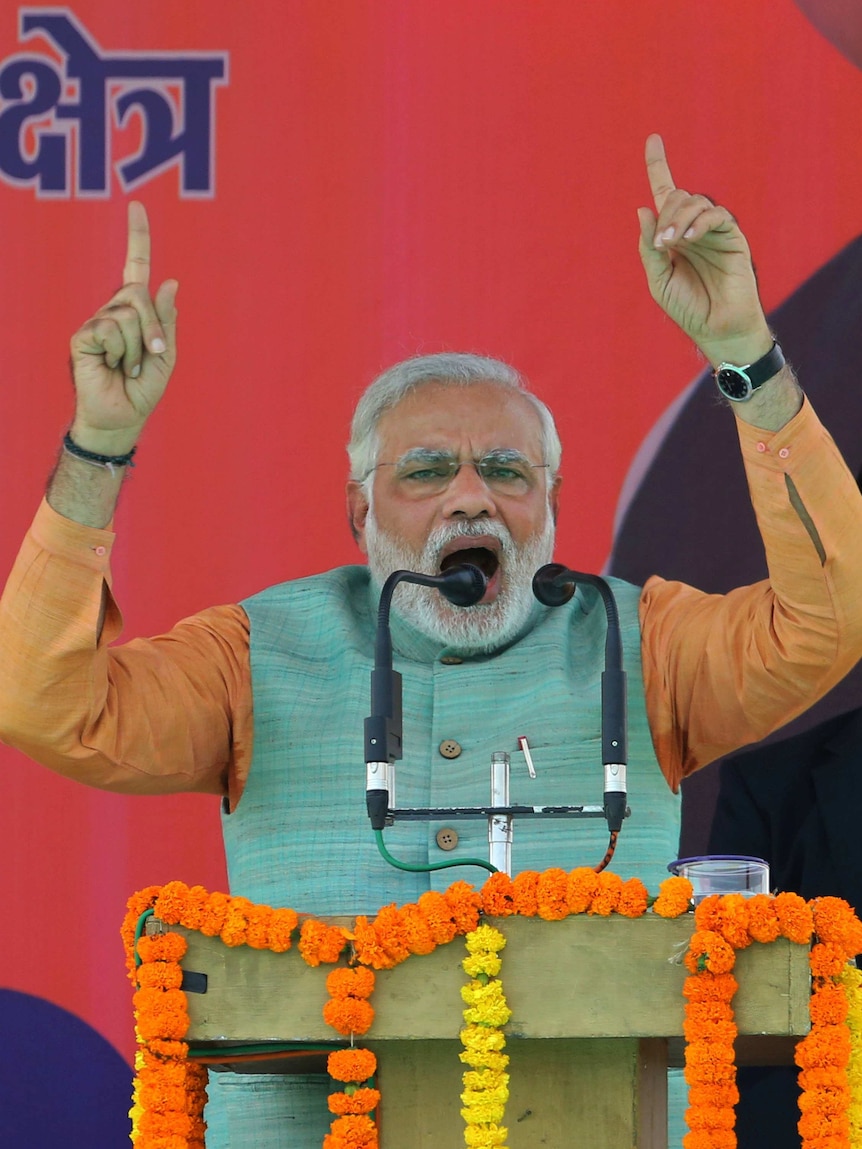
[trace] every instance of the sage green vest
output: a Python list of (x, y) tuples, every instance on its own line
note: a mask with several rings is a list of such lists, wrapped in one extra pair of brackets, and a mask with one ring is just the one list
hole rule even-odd
[[(237, 810), (222, 817), (231, 891), (261, 903), (320, 914), (373, 913), (384, 904), (413, 902), (427, 888), (443, 889), (459, 877), (480, 886), (487, 874), (477, 867), (414, 875), (392, 868), (379, 855), (365, 810), (364, 720), (369, 712), (377, 597), (365, 567), (354, 566), (272, 587), (242, 603), (250, 621), (255, 744), (250, 774)], [(600, 683), (607, 621), (598, 593), (586, 586), (563, 608), (536, 607), (530, 626), (521, 638), (493, 655), (444, 662), (447, 649), (394, 618), (395, 667), (403, 676), (403, 758), (396, 763), (395, 807), (477, 806), (489, 802), (491, 754), (497, 750), (511, 753), (511, 802), (533, 805), (601, 804), (603, 785), (600, 731)], [(679, 797), (672, 794), (656, 762), (646, 718), (641, 669), (637, 587), (609, 579), (619, 607), (628, 682), (629, 730), (628, 800), (633, 814), (624, 824), (612, 868), (623, 877), (639, 876), (654, 893), (679, 845)], [(604, 819), (515, 819), (512, 871), (597, 865), (605, 853), (609, 836)], [(395, 858), (413, 864), (488, 856), (488, 822), (439, 819), (430, 823), (402, 822), (384, 832), (385, 845)], [(436, 844), (438, 830), (455, 828), (459, 846), (447, 854)], [(527, 736), (538, 777), (530, 779), (517, 739)]]

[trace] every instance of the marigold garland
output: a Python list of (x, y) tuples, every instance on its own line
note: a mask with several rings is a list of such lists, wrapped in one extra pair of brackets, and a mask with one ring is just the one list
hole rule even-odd
[[(296, 911), (254, 905), (247, 900), (175, 882), (142, 890), (130, 897), (122, 929), (129, 973), (136, 987), (134, 1002), (138, 1044), (131, 1135), (135, 1149), (203, 1149), (206, 1070), (188, 1059), (187, 1033), (189, 1022), (180, 961), (187, 947), (183, 936), (168, 932), (134, 938), (140, 917), (149, 910), (166, 925), (177, 924), (230, 944), (283, 952), (295, 944), (308, 965), (335, 964), (350, 944), (349, 963), (329, 972), (324, 1016), (337, 1032), (352, 1038), (368, 1031), (373, 1019), (374, 970), (392, 968), (413, 954), (423, 954), (466, 935), (468, 953), (461, 964), (472, 981), (463, 988), (465, 1025), (462, 1033), (464, 1143), (477, 1149), (506, 1145), (507, 1131), (501, 1123), (509, 1088), (503, 1027), (511, 1016), (499, 979), (504, 935), (479, 919), (482, 913), (501, 918), (517, 914), (555, 920), (581, 913), (638, 917), (648, 911), (670, 919), (691, 910), (692, 886), (684, 877), (666, 878), (653, 901), (641, 881), (581, 867), (568, 873), (558, 869), (516, 875), (492, 874), (480, 891), (461, 881), (442, 893), (428, 890), (415, 904), (383, 907), (373, 919), (357, 916), (352, 932), (307, 916), (301, 925)], [(738, 1100), (733, 1043), (736, 1032), (732, 1003), (738, 985), (732, 973), (736, 951), (755, 941), (767, 943), (781, 937), (810, 946), (812, 1031), (796, 1046), (802, 1091), (799, 1127), (805, 1149), (862, 1149), (862, 973), (847, 964), (862, 948), (862, 926), (847, 903), (835, 898), (805, 899), (788, 894), (705, 898), (695, 910), (695, 927), (685, 957), (685, 1077), (690, 1087), (685, 1149), (735, 1149), (734, 1108)], [(378, 1132), (373, 1116), (381, 1100), (375, 1084), (376, 1060), (370, 1051), (352, 1047), (331, 1052), (328, 1073), (345, 1087), (329, 1096), (334, 1119), (322, 1149), (378, 1149)]]
[[(508, 1095), (509, 1074), (505, 1072), (509, 1058), (501, 1052), (505, 1046), (505, 1037), (501, 1029), (511, 1016), (498, 975), (501, 968), (500, 951), (506, 946), (506, 939), (500, 931), (487, 924), (481, 924), (466, 936), (467, 957), (461, 963), (471, 981), (460, 990), (465, 1006), (463, 1013), (465, 1025), (460, 1034), (463, 1050), (459, 1059), (470, 1068), (464, 1071), (461, 1114), (465, 1122), (465, 1143), (470, 1147), (505, 1146), (508, 1131), (502, 1124)], [(559, 877), (555, 872), (549, 883), (559, 887)], [(566, 874), (562, 873), (564, 892)]]

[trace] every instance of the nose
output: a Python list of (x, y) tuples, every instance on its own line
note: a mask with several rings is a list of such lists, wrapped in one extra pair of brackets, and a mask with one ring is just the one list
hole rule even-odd
[(474, 464), (468, 461), (461, 465), (444, 493), (442, 511), (444, 517), (460, 517), (471, 518), (496, 517), (497, 509), (492, 493)]

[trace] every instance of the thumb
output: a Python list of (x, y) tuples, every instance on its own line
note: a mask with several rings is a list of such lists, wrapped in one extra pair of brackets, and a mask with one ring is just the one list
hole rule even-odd
[(177, 319), (176, 298), (179, 286), (177, 280), (166, 280), (160, 286), (154, 298), (154, 308), (165, 334), (168, 349), (174, 351), (176, 346), (176, 327)]
[(640, 228), (639, 245), (639, 252), (653, 295), (660, 284), (664, 283), (672, 271), (672, 261), (667, 249), (657, 249), (654, 244), (657, 222), (656, 216), (650, 208), (642, 207), (637, 210)]

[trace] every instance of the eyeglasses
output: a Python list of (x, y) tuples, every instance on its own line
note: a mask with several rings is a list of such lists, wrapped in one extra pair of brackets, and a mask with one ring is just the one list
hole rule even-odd
[(407, 452), (402, 458), (394, 462), (381, 462), (371, 469), (364, 478), (380, 467), (393, 467), (396, 485), (406, 497), (421, 498), (445, 491), (463, 466), (472, 466), (491, 492), (512, 496), (525, 495), (536, 487), (537, 471), (550, 467), (547, 463), (537, 464), (531, 462), (518, 451), (511, 449), (499, 449), (491, 451), (478, 460), (460, 461), (450, 453), (420, 447)]

